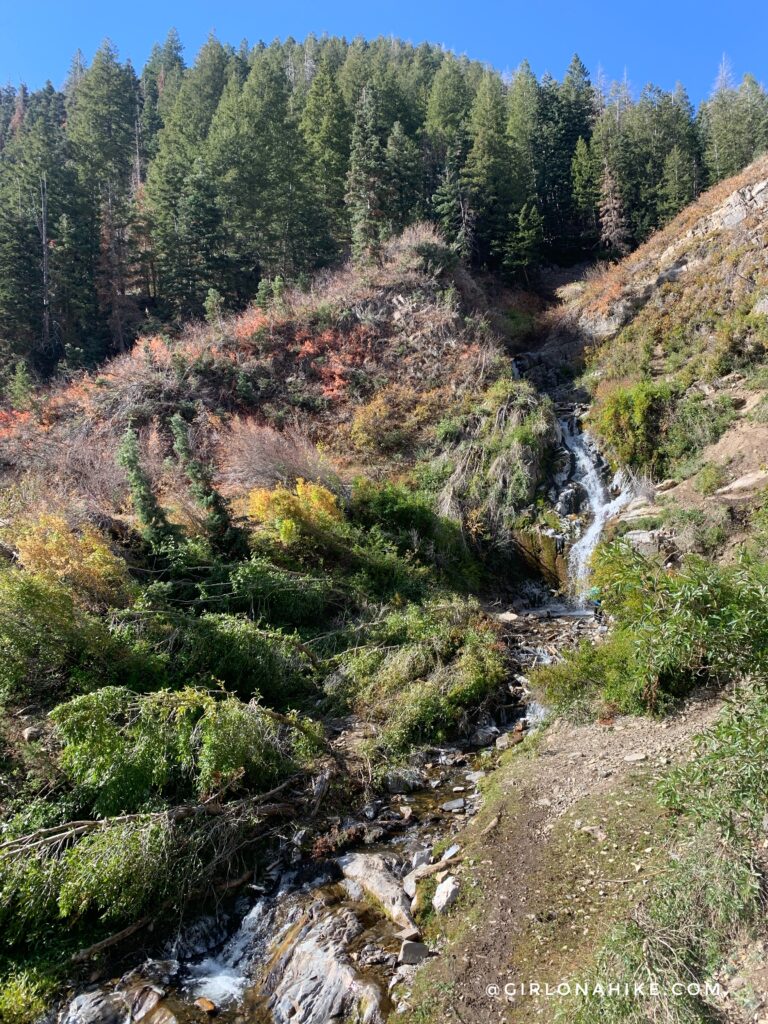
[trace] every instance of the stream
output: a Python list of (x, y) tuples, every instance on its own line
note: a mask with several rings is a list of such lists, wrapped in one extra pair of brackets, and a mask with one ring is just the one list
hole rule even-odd
[[(606, 523), (632, 498), (631, 486), (620, 476), (609, 481), (607, 467), (587, 434), (581, 432), (573, 416), (561, 420), (561, 437), (571, 465), (560, 483), (564, 506), (588, 512), (581, 534), (573, 511), (564, 520), (564, 533), (571, 541), (568, 564), (571, 583), (571, 602), (498, 616), (503, 621), (516, 621), (508, 640), (517, 670), (509, 684), (510, 697), (493, 722), (481, 723), (467, 743), (422, 750), (413, 755), (407, 768), (391, 771), (385, 779), (386, 792), (337, 823), (340, 829), (355, 828), (361, 839), (351, 852), (313, 861), (303, 856), (287, 825), (279, 858), (258, 885), (247, 887), (229, 910), (183, 927), (156, 960), (152, 958), (114, 983), (80, 993), (58, 1016), (59, 1024), (198, 1024), (207, 1012), (226, 1024), (315, 1024), (353, 1019), (369, 1024), (381, 1024), (407, 998), (419, 961), (435, 953), (423, 946), (414, 920), (416, 876), (434, 872), (449, 906), (458, 893), (460, 882), (449, 871), (459, 850), (451, 838), (479, 809), (482, 780), (495, 766), (497, 752), (518, 742), (541, 721), (545, 711), (530, 698), (525, 671), (552, 658), (552, 649), (574, 643), (597, 628), (587, 604), (589, 561)], [(437, 842), (447, 848), (441, 859), (432, 852)]]

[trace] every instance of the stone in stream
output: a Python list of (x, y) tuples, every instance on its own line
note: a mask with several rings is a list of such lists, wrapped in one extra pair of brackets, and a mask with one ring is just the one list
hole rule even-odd
[(217, 1011), (217, 1006), (213, 1001), (205, 997), (200, 997), (195, 1000), (194, 1005), (203, 1012), (209, 1015), (214, 1015)]
[(404, 941), (401, 946), (398, 958), (399, 964), (410, 965), (416, 965), (422, 962), (429, 954), (429, 949), (425, 944), (415, 941)]
[(441, 805), (441, 810), (451, 813), (456, 813), (464, 810), (465, 802), (464, 798), (459, 798), (447, 802)]
[(430, 864), (431, 858), (431, 851), (427, 848), (418, 850), (414, 853), (411, 859), (411, 869), (415, 869), (422, 866)]
[(380, 904), (384, 913), (401, 928), (415, 925), (410, 909), (409, 902), (403, 890), (387, 867), (384, 858), (377, 854), (350, 853), (340, 858), (338, 862), (344, 877), (359, 883), (366, 892)]
[(499, 734), (499, 730), (496, 726), (490, 725), (486, 725), (477, 728), (470, 738), (470, 745), (478, 747), (484, 747), (492, 745)]
[(259, 988), (265, 998), (270, 1017), (277, 1024), (321, 1024), (333, 1020), (353, 1019), (364, 1024), (383, 1024), (381, 994), (377, 985), (358, 974), (347, 953), (349, 936), (362, 926), (348, 911), (315, 915), (310, 910), (301, 919), (274, 941), (272, 958), (259, 978)]
[(120, 993), (108, 993), (100, 990), (95, 992), (82, 993), (74, 998), (65, 1011), (60, 1024), (123, 1024), (130, 1019), (130, 1011), (126, 1001)]
[(438, 914), (443, 914), (455, 903), (459, 895), (460, 887), (457, 880), (454, 876), (449, 875), (438, 885), (432, 900), (433, 907)]

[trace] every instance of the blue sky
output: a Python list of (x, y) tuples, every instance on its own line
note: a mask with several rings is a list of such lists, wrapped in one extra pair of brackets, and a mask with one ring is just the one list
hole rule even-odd
[(189, 63), (212, 29), (225, 42), (305, 36), (309, 32), (371, 37), (392, 34), (414, 42), (430, 41), (509, 71), (526, 57), (538, 74), (549, 71), (559, 78), (575, 50), (594, 74), (600, 65), (609, 78), (621, 78), (625, 71), (636, 91), (648, 80), (669, 89), (680, 79), (696, 103), (709, 93), (723, 52), (727, 54), (737, 77), (749, 70), (765, 83), (768, 78), (768, 0), (739, 0), (738, 4), (712, 0), (615, 0), (608, 2), (541, 0), (341, 0), (310, 2), (303, 0), (207, 0), (111, 0), (34, 0), (0, 0), (0, 81), (41, 86), (47, 77), (60, 86), (75, 50), (80, 47), (89, 58), (104, 37), (111, 37), (123, 57), (130, 57), (139, 69), (155, 40), (161, 41), (172, 25), (179, 29)]

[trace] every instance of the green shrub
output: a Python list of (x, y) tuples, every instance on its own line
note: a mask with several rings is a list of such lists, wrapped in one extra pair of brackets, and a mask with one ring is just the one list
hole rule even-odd
[(424, 606), (408, 605), (372, 625), (357, 647), (341, 657), (342, 689), (337, 694), (362, 717), (382, 725), (378, 745), (392, 753), (404, 752), (412, 743), (439, 740), (457, 730), (468, 712), (476, 708), (497, 691), (506, 674), (506, 663), (497, 633), (475, 602), (454, 600), (450, 601), (433, 601)]
[(642, 381), (626, 387), (618, 386), (599, 402), (589, 421), (621, 464), (638, 469), (654, 468), (659, 461), (665, 421), (673, 398), (672, 386), (663, 382)]
[(653, 560), (646, 559), (622, 541), (599, 549), (594, 560), (593, 579), (600, 593), (604, 609), (616, 619), (616, 629), (606, 642), (591, 648), (586, 644), (567, 654), (563, 663), (538, 670), (537, 678), (558, 705), (581, 704), (598, 710), (606, 705), (625, 711), (663, 710), (670, 700), (688, 691), (698, 681), (722, 682), (745, 672), (758, 672), (768, 665), (768, 570), (758, 563), (746, 560), (737, 565), (718, 567), (696, 556), (688, 556), (678, 570), (667, 570)]
[(0, 974), (0, 1019), (6, 1024), (34, 1024), (44, 1016), (54, 995), (55, 983), (41, 971), (30, 968), (13, 968), (7, 973)]
[(252, 789), (267, 788), (287, 764), (274, 724), (258, 705), (240, 703), (236, 698), (188, 688), (175, 692), (165, 691), (139, 696), (123, 687), (105, 687), (91, 694), (83, 695), (59, 706), (50, 714), (62, 745), (61, 765), (96, 815), (106, 817), (136, 811), (151, 805), (153, 798), (163, 795), (179, 801), (203, 798), (215, 790), (245, 785)]
[(705, 496), (709, 496), (715, 493), (719, 488), (723, 486), (727, 478), (725, 468), (715, 463), (706, 463), (697, 474), (693, 484), (697, 492)]

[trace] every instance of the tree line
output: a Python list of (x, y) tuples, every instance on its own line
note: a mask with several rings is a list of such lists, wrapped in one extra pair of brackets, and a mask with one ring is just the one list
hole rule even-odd
[(524, 277), (540, 260), (571, 261), (599, 253), (613, 256), (627, 252), (694, 198), (701, 189), (741, 169), (768, 146), (768, 95), (751, 75), (736, 86), (723, 66), (711, 97), (695, 110), (682, 85), (669, 92), (648, 84), (636, 98), (627, 83), (593, 83), (581, 59), (574, 57), (561, 81), (522, 64), (509, 79), (481, 64), (426, 44), (416, 47), (391, 39), (309, 38), (234, 48), (211, 37), (188, 67), (178, 35), (172, 31), (162, 46), (156, 45), (140, 74), (106, 41), (88, 66), (78, 53), (62, 89), (0, 88), (0, 374), (6, 397), (22, 392), (29, 375), (47, 377), (59, 367), (89, 366), (130, 346), (136, 336), (215, 310), (242, 308), (275, 278), (296, 280), (349, 254), (373, 260), (382, 241), (418, 218), (435, 221), (459, 252), (476, 265), (512, 277)]

